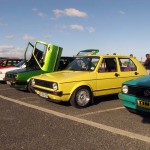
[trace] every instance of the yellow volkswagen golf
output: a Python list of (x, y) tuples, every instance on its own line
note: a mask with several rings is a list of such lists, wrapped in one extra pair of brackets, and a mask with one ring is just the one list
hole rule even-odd
[(89, 106), (93, 100), (94, 97), (99, 96), (118, 93), (121, 92), (121, 87), (122, 83), (128, 80), (146, 75), (148, 74), (143, 66), (136, 58), (128, 56), (114, 55), (93, 55), (89, 56), (79, 56), (71, 63), (68, 66), (65, 70), (56, 72), (39, 75), (32, 78), (32, 86), (35, 91), (39, 96), (50, 99), (52, 101), (58, 102), (63, 101), (70, 101), (71, 105), (77, 108), (83, 108)]

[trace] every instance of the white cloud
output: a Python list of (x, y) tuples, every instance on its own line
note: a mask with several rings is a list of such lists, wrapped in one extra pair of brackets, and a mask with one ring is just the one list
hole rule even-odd
[(33, 8), (32, 11), (33, 11), (40, 17), (45, 17), (48, 16), (44, 13), (38, 10), (37, 8)]
[(58, 17), (64, 15), (64, 11), (57, 9), (52, 11), (54, 12), (53, 13)]
[(4, 50), (9, 50), (14, 48), (14, 46), (10, 45), (0, 45), (0, 52)]
[(64, 11), (67, 16), (76, 17), (86, 17), (88, 15), (84, 12), (82, 12), (78, 10), (73, 8), (68, 8), (70, 9), (65, 9)]
[(123, 14), (124, 16), (125, 12), (121, 10), (119, 12), (122, 16)]
[(38, 12), (37, 15), (41, 17), (45, 17), (47, 15), (42, 12)]
[(87, 27), (86, 29), (91, 33), (95, 32), (95, 29), (92, 27)]
[(39, 10), (36, 8), (31, 9), (35, 12), (37, 12)]
[(16, 57), (23, 58), (24, 56), (24, 50), (18, 47), (18, 48), (12, 45), (0, 45), (0, 56), (5, 57)]
[(5, 38), (8, 39), (12, 39), (16, 36), (12, 35), (6, 35)]
[(23, 39), (27, 41), (31, 41), (35, 40), (35, 38), (26, 34), (23, 36)]
[(62, 31), (64, 31), (64, 29), (70, 29), (82, 31), (88, 31), (90, 33), (96, 32), (95, 31), (94, 27), (85, 27), (82, 25), (78, 24), (64, 25), (66, 24), (62, 25), (61, 28), (59, 25), (55, 26), (57, 29), (57, 30)]
[(63, 16), (76, 17), (87, 17), (87, 14), (84, 12), (78, 10), (74, 8), (67, 8), (69, 9), (59, 10), (60, 9), (53, 10), (53, 12), (56, 16), (57, 17), (62, 16), (65, 15)]
[(82, 31), (84, 30), (84, 27), (82, 25), (75, 24), (68, 26), (72, 29), (74, 29)]

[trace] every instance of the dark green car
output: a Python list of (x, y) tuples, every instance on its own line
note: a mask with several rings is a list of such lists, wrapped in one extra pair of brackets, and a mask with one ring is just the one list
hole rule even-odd
[(131, 80), (124, 83), (123, 82), (122, 89), (122, 93), (119, 93), (119, 98), (122, 102), (125, 107), (131, 112), (139, 113), (148, 112), (150, 113), (150, 76), (148, 75), (146, 76), (140, 77), (136, 79)]
[(59, 62), (61, 58), (62, 50), (63, 48), (54, 45), (39, 41), (36, 41), (34, 45), (29, 42), (25, 51), (25, 58), (26, 68), (21, 69), (12, 71), (6, 73), (5, 78), (6, 83), (13, 87), (17, 89), (23, 90), (27, 90), (32, 91), (32, 90), (30, 87), (30, 78), (36, 75), (42, 74), (43, 73), (52, 72), (58, 70), (59, 64)]

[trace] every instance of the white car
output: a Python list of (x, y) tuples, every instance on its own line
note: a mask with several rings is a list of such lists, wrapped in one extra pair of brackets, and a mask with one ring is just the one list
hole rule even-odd
[(26, 66), (24, 62), (25, 61), (20, 61), (22, 62), (19, 62), (16, 66), (7, 68), (4, 68), (0, 69), (0, 81), (4, 81), (5, 76), (6, 72), (14, 70), (18, 70), (19, 69), (27, 67)]

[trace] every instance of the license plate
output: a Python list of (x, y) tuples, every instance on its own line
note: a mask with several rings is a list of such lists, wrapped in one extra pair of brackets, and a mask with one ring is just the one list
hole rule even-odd
[(138, 99), (137, 104), (140, 108), (141, 107), (150, 109), (150, 102), (139, 100)]
[(10, 85), (11, 85), (11, 82), (10, 81), (6, 81), (7, 84)]
[(48, 94), (43, 92), (40, 92), (39, 95), (44, 98), (48, 98)]

